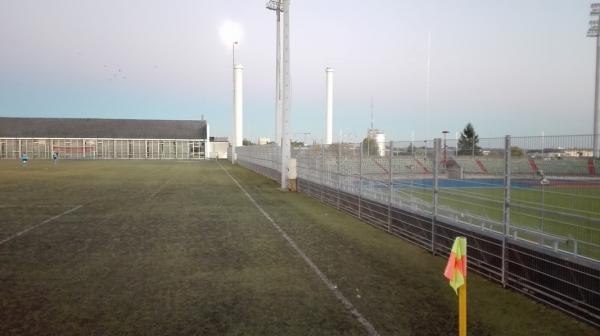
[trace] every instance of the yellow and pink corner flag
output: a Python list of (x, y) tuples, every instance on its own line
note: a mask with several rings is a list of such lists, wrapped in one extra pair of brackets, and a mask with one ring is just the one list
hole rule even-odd
[(443, 275), (448, 279), (450, 285), (458, 295), (457, 289), (465, 284), (465, 280), (467, 273), (467, 242), (465, 237), (456, 237)]

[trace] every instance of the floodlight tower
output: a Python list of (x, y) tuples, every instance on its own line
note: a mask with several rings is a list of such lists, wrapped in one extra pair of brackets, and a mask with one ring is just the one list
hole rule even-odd
[(283, 53), (282, 44), (282, 27), (283, 21), (280, 14), (283, 12), (283, 0), (269, 0), (266, 5), (266, 9), (272, 10), (276, 12), (276, 96), (275, 131), (275, 142), (279, 145), (281, 144), (282, 130), (282, 124), (281, 122), (283, 106), (282, 97), (283, 99), (282, 86), (282, 70), (281, 72)]
[(281, 189), (287, 188), (287, 176), (288, 165), (291, 154), (289, 127), (290, 107), (290, 88), (291, 84), (290, 75), (290, 55), (289, 51), (290, 47), (289, 40), (289, 10), (291, 0), (269, 0), (267, 3), (267, 8), (275, 11), (279, 14), (283, 11), (283, 23), (281, 41), (279, 45), (279, 51), (278, 55), (281, 55), (281, 61), (278, 63), (280, 67), (280, 74), (277, 78), (279, 85), (278, 87), (281, 93), (281, 116), (279, 124), (281, 125)]
[(600, 158), (600, 140), (599, 136), (600, 122), (599, 112), (600, 108), (599, 102), (600, 90), (599, 84), (600, 78), (600, 31), (599, 27), (600, 15), (600, 3), (591, 4), (591, 11), (590, 15), (597, 19), (589, 21), (590, 27), (587, 33), (587, 37), (594, 37), (596, 40), (596, 63), (595, 86), (594, 115), (593, 138), (593, 158)]

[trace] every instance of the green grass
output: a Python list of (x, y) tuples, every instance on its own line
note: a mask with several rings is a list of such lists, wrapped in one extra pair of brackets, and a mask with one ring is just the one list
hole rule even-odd
[[(554, 235), (565, 237), (572, 237), (580, 241), (578, 253), (593, 258), (600, 260), (600, 198), (600, 188), (580, 188), (546, 187), (542, 193), (541, 187), (535, 188), (512, 188), (511, 193), (511, 226), (533, 229)], [(504, 190), (500, 188), (441, 188), (439, 195), (439, 204), (462, 213), (487, 218), (499, 223), (503, 223), (503, 210)], [(412, 195), (430, 203), (432, 195), (430, 190), (412, 189)], [(540, 238), (520, 232), (520, 237), (534, 240)], [(572, 251), (573, 247), (565, 245), (560, 247), (568, 251)], [(405, 199), (410, 196), (410, 192), (402, 191)]]
[[(31, 335), (131, 334), (146, 335), (364, 335), (364, 330), (215, 162), (105, 161), (61, 161), (57, 167), (46, 161), (32, 161), (29, 167), (22, 167), (15, 161), (0, 161), (0, 240), (79, 205), (80, 209), (37, 228), (0, 246), (0, 335)], [(456, 324), (456, 297), (442, 276), (445, 261), (303, 195), (279, 191), (275, 183), (244, 169), (222, 162), (225, 167), (337, 286), (382, 335), (454, 335)], [(470, 335), (598, 335), (599, 331), (560, 312), (493, 284), (471, 273), (469, 291)]]

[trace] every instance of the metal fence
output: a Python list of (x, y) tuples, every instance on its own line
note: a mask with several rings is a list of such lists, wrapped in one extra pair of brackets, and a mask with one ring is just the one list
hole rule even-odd
[(0, 138), (0, 159), (19, 159), (24, 152), (31, 159), (52, 159), (52, 153), (58, 153), (60, 159), (199, 159), (205, 157), (205, 140), (173, 139), (145, 139), (71, 138)]
[(268, 144), (270, 145), (252, 146), (245, 146), (236, 148), (237, 161), (239, 165), (275, 180), (280, 179), (281, 157), (281, 147), (275, 144)]
[[(547, 136), (543, 137), (488, 138), (473, 142), (437, 139), (424, 141), (389, 142), (376, 148), (359, 143), (319, 145), (295, 149), (291, 156), (297, 159), (298, 190), (359, 218), (379, 228), (417, 244), (436, 254), (447, 255), (455, 236), (464, 234), (470, 241), (470, 267), (488, 278), (570, 313), (590, 323), (600, 326), (600, 160), (591, 158), (592, 136)], [(238, 164), (276, 180), (280, 178), (280, 148), (274, 145), (237, 147)]]

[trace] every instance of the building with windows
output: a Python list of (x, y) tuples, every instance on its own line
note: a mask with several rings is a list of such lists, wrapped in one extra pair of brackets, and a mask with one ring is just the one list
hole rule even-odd
[(18, 159), (22, 153), (27, 153), (30, 159), (50, 159), (55, 151), (63, 159), (206, 159), (210, 150), (207, 121), (203, 120), (152, 120), (118, 119), (60, 118), (22, 118), (0, 117), (0, 159)]

